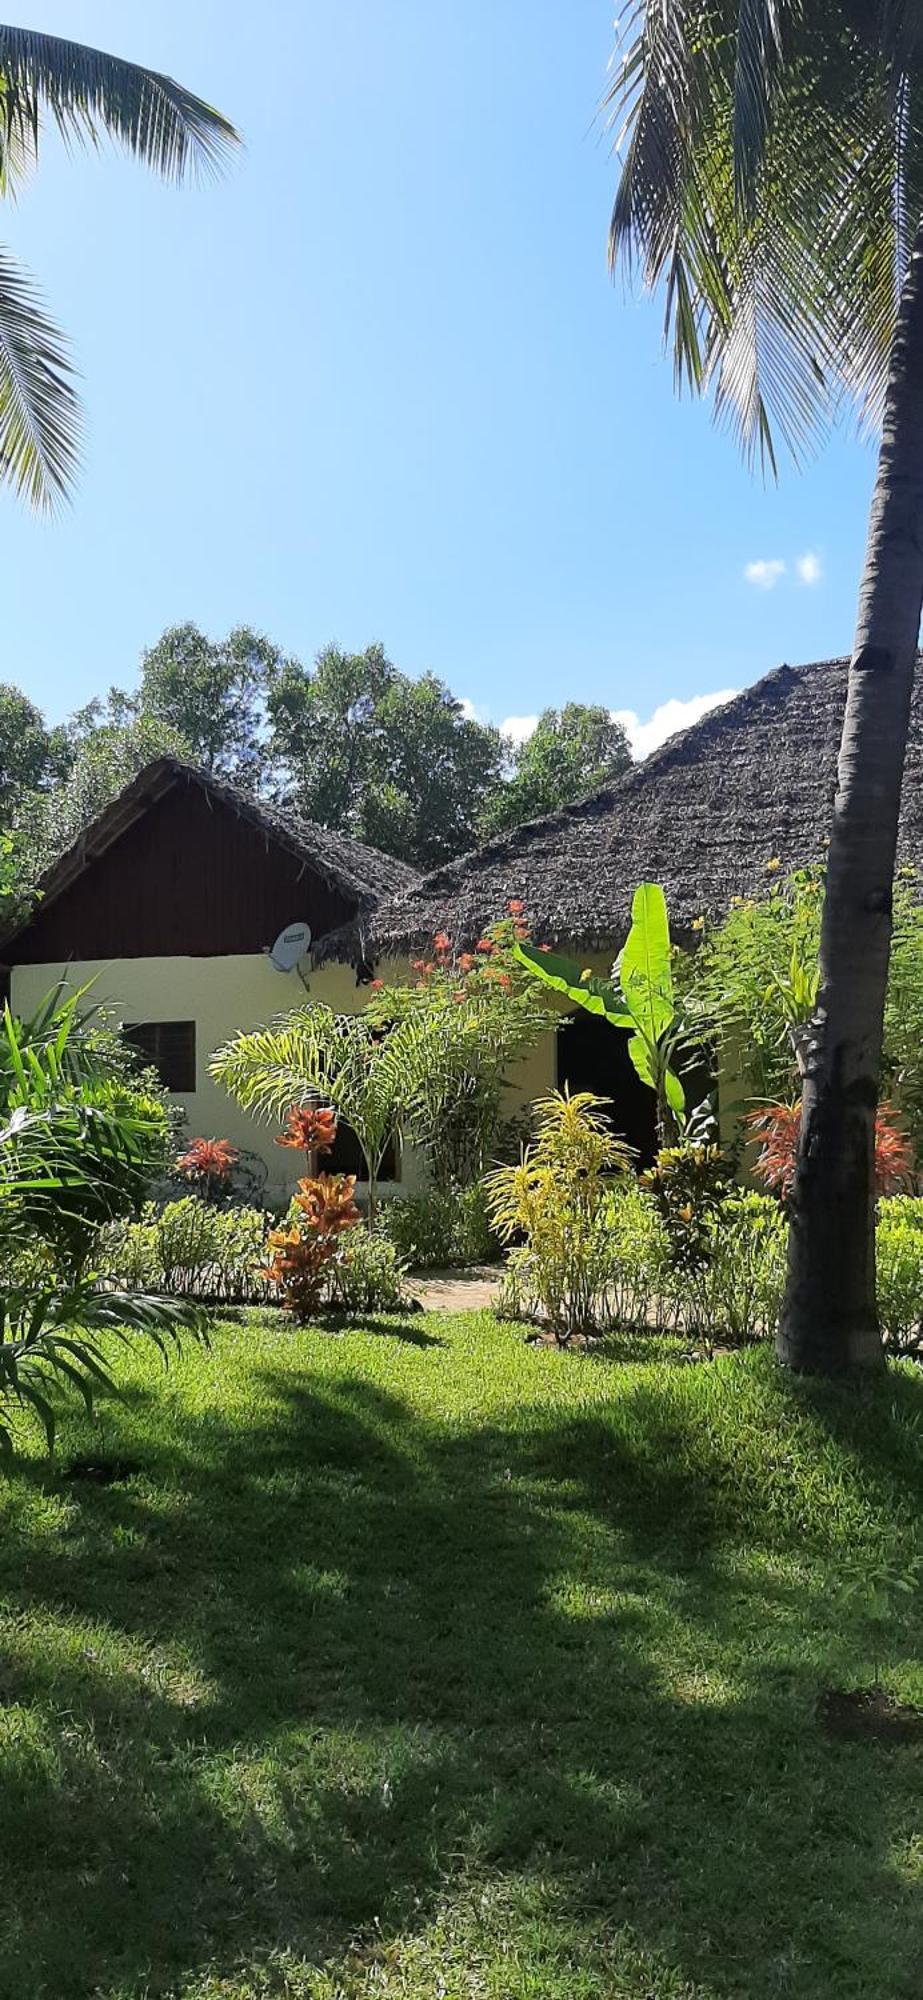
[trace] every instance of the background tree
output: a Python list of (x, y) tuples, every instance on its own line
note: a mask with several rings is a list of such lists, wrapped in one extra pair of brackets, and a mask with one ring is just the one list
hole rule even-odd
[[(137, 157), (169, 179), (180, 180), (190, 167), (217, 168), (237, 138), (232, 126), (218, 112), (162, 74), (63, 39), (8, 25), (0, 25), (0, 85), (3, 101), (2, 193), (9, 194), (38, 159), (45, 114), (67, 142), (97, 145), (103, 134), (117, 140)], [(0, 246), (0, 475), (35, 506), (49, 507), (69, 489), (76, 469), (81, 427), (80, 409), (64, 341), (41, 307), (30, 276)]]
[(31, 892), (44, 869), (69, 847), (132, 778), (159, 755), (190, 756), (189, 746), (169, 727), (148, 717), (140, 717), (126, 725), (104, 720), (72, 745), (72, 761), (67, 777), (50, 789), (25, 793), (18, 806), (14, 829), (19, 865), (19, 889), (25, 894)]
[(55, 769), (56, 760), (51, 738), (42, 715), (35, 705), (15, 686), (4, 682), (0, 687), (0, 821), (6, 826), (23, 793), (43, 787)]
[(484, 815), (484, 832), (493, 833), (508, 829), (577, 800), (631, 766), (631, 750), (623, 724), (613, 719), (606, 707), (573, 702), (560, 709), (544, 709), (531, 736), (515, 750), (511, 777), (489, 800)]
[(416, 681), (398, 671), (378, 643), (356, 655), (330, 645), (319, 654), (312, 674), (288, 661), (268, 685), (269, 753), (282, 793), (318, 822), (369, 841), (418, 866), (430, 867), (474, 844), (486, 800), (501, 781), (502, 746), (498, 731), (465, 716), (462, 706), (442, 681), (429, 673)]
[(923, 590), (923, 7), (868, 7), (855, 0), (704, 0), (667, 10), (649, 0), (629, 15), (625, 51), (609, 100), (623, 124), (624, 157), (611, 228), (612, 258), (640, 259), (647, 284), (665, 283), (677, 378), (698, 391), (714, 388), (716, 412), (729, 420), (746, 448), (774, 462), (773, 425), (796, 453), (853, 397), (883, 425), (842, 738), (821, 939), (818, 1001), (807, 1040), (799, 1159), (792, 1201), (788, 1283), (779, 1341), (780, 1357), (797, 1367), (826, 1372), (883, 1365), (875, 1302), (874, 1132), (890, 942), (892, 890), (902, 774)]
[(167, 628), (157, 643), (143, 654), (140, 686), (135, 704), (137, 713), (174, 730), (184, 740), (195, 760), (216, 775), (250, 788), (258, 785), (264, 770), (264, 718), (267, 681), (273, 676), (301, 669), (267, 638), (246, 625), (235, 628), (221, 641), (211, 641), (193, 622)]

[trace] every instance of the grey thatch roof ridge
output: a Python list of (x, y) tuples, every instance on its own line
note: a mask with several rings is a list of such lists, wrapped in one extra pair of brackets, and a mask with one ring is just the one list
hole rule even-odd
[[(191, 762), (164, 754), (145, 766), (84, 830), (73, 845), (51, 862), (40, 879), (38, 889), (43, 906), (62, 893), (76, 877), (150, 807), (178, 783), (198, 784), (209, 798), (229, 807), (274, 843), (312, 867), (327, 884), (353, 900), (359, 912), (369, 911), (378, 901), (408, 887), (419, 879), (414, 869), (372, 847), (315, 823), (286, 806), (270, 805)], [(26, 926), (18, 922), (15, 932)]]
[[(378, 906), (361, 929), (351, 925), (323, 940), (318, 957), (397, 956), (424, 946), (440, 928), (465, 947), (504, 913), (510, 898), (522, 900), (536, 940), (602, 950), (618, 947), (626, 932), (633, 889), (641, 879), (657, 879), (665, 888), (675, 936), (682, 937), (700, 916), (720, 917), (733, 897), (765, 894), (776, 862), (783, 873), (822, 859), (829, 829), (846, 687), (846, 659), (834, 659), (799, 667), (781, 666), (679, 734), (613, 782), (548, 817), (533, 820), (423, 877)], [(901, 828), (901, 858), (923, 868), (923, 696), (918, 675), (913, 706)]]

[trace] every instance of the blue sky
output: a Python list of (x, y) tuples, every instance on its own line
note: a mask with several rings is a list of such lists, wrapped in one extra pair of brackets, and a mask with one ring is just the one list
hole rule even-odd
[(2, 496), (5, 657), (0, 677), (19, 683), (56, 719), (111, 683), (133, 684), (140, 652), (170, 623), (192, 618), (216, 635), (245, 620), (308, 660), (330, 638), (357, 649), (377, 637), (406, 672), (432, 669), (497, 722), (578, 697), (648, 718), (660, 705), (747, 684), (772, 666), (848, 650), (873, 468), (872, 455), (844, 433), (809, 470), (764, 488), (700, 405), (675, 400), (657, 303), (625, 296), (606, 274), (605, 238), (615, 170), (596, 114), (612, 40), (612, 0), (266, 0), (258, 10), (240, 0), (22, 0), (17, 20), (150, 61), (217, 103), (243, 130), (247, 149), (220, 187), (168, 189), (113, 152), (70, 159), (49, 139), (37, 179), (5, 217), (7, 239), (36, 273), (76, 349), (87, 407), (87, 456), (72, 511), (45, 524)]

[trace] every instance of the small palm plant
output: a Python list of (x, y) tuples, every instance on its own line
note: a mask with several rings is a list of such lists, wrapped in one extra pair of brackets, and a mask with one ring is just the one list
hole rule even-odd
[(362, 1154), (367, 1174), (369, 1223), (374, 1222), (379, 1177), (385, 1154), (392, 1141), (426, 1142), (446, 1096), (449, 1078), (466, 1056), (463, 1007), (452, 1017), (412, 1010), (388, 1027), (376, 1027), (362, 1015), (339, 1015), (322, 1003), (311, 1003), (256, 1031), (240, 1034), (214, 1054), (209, 1065), (212, 1074), (244, 1109), (272, 1122), (287, 1116), (291, 1130), (292, 1108), (325, 1105), (352, 1129)]

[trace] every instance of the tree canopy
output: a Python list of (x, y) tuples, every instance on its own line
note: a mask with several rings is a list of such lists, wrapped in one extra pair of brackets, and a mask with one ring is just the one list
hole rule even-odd
[(0, 813), (15, 832), (22, 879), (27, 888), (144, 765), (161, 754), (177, 755), (248, 791), (381, 849), (425, 871), (474, 847), (481, 839), (578, 798), (626, 766), (630, 756), (624, 731), (604, 707), (573, 703), (543, 712), (533, 736), (512, 758), (498, 729), (475, 718), (434, 672), (413, 678), (396, 667), (379, 642), (353, 653), (329, 644), (309, 667), (259, 631), (242, 624), (217, 641), (189, 621), (169, 627), (142, 655), (137, 689), (113, 687), (51, 730), (34, 704), (14, 686), (0, 686)]
[(604, 706), (570, 702), (560, 709), (546, 708), (539, 717), (535, 730), (516, 750), (510, 780), (496, 792), (485, 808), (485, 831), (498, 832), (559, 809), (615, 777), (631, 763), (631, 750), (624, 727)]

